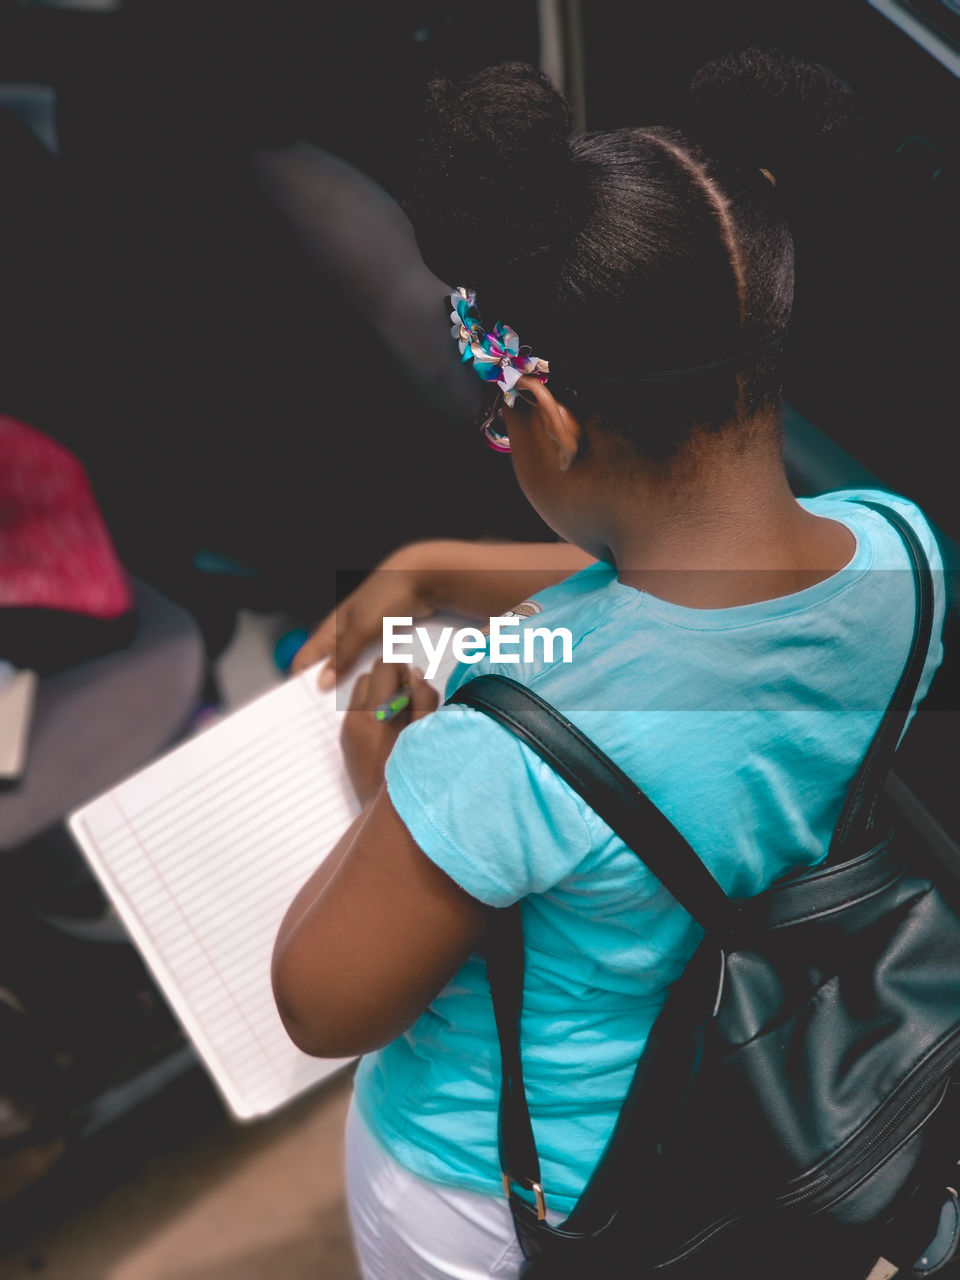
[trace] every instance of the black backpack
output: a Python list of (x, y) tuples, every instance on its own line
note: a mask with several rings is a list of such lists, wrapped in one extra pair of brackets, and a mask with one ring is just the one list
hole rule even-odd
[(879, 823), (879, 797), (930, 647), (933, 607), (932, 574), (916, 535), (898, 513), (871, 501), (896, 527), (911, 553), (917, 600), (917, 618), (910, 654), (889, 707), (849, 790), (825, 862), (780, 880), (753, 900), (730, 901), (680, 834), (618, 767), (547, 703), (513, 680), (486, 674), (466, 683), (449, 700), (486, 712), (522, 739), (589, 803), (705, 929), (705, 937), (665, 1004), (646, 1045), (608, 1147), (572, 1214), (555, 1229), (544, 1218), (544, 1191), (523, 1086), (519, 1036), (524, 944), (518, 905), (500, 913), (486, 953), (501, 1049), (500, 1154), (505, 1183), (530, 1279), (574, 1278), (785, 1280), (885, 1280), (896, 1274), (925, 1277), (947, 1265), (960, 1240), (958, 1186), (960, 1144), (960, 911), (938, 887), (918, 842)]

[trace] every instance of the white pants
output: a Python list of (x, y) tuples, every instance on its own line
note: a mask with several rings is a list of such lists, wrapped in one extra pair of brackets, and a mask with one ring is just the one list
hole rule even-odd
[(364, 1280), (516, 1280), (522, 1260), (507, 1200), (431, 1183), (406, 1170), (389, 1156), (371, 1134), (351, 1102), (347, 1120), (346, 1141), (347, 1195), (354, 1241)]

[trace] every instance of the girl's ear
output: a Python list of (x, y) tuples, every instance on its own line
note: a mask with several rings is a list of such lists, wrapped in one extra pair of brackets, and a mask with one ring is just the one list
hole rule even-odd
[(582, 430), (579, 422), (570, 411), (553, 396), (545, 384), (535, 377), (524, 376), (516, 385), (518, 399), (522, 399), (528, 405), (527, 428), (542, 434), (541, 438), (549, 454), (553, 454), (561, 471), (568, 471), (577, 457), (582, 447)]

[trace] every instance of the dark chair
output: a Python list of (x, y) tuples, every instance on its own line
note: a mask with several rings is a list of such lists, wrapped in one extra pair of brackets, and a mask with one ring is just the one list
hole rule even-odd
[(24, 776), (16, 788), (0, 793), (0, 982), (26, 1010), (41, 1044), (66, 1067), (61, 1074), (62, 1096), (49, 1104), (61, 1108), (67, 1135), (86, 1136), (153, 1095), (163, 1085), (198, 1063), (127, 934), (63, 824), (68, 813), (151, 761), (184, 734), (203, 685), (207, 663), (202, 633), (190, 614), (143, 582), (134, 581), (138, 628), (129, 646), (40, 678), (32, 721)]

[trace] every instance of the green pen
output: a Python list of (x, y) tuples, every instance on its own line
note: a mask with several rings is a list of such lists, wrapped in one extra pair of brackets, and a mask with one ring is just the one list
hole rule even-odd
[(409, 685), (403, 685), (391, 698), (378, 705), (374, 711), (374, 718), (380, 722), (386, 722), (391, 720), (409, 706), (411, 702), (411, 691)]

